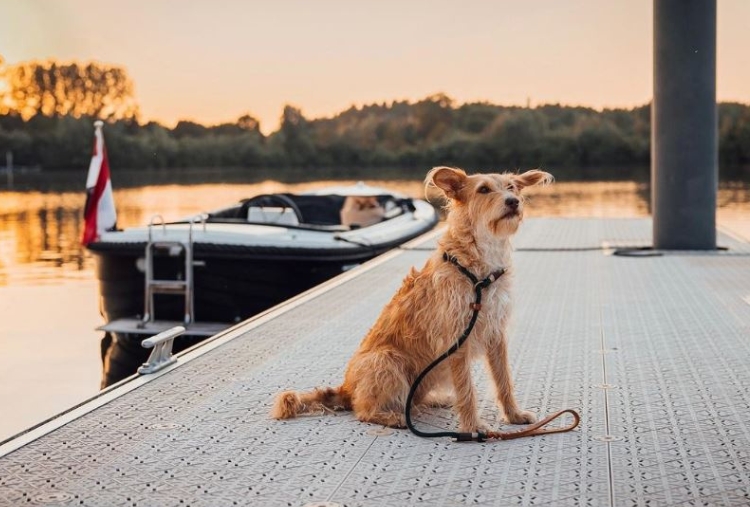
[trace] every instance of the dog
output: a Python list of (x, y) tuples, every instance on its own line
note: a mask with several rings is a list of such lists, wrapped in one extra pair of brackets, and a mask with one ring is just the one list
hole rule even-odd
[(526, 424), (536, 422), (536, 414), (521, 409), (515, 398), (508, 353), (508, 324), (511, 312), (512, 254), (511, 238), (518, 229), (524, 215), (524, 199), (521, 192), (529, 186), (552, 183), (553, 177), (549, 173), (534, 169), (521, 174), (501, 173), (468, 175), (461, 169), (437, 166), (427, 174), (426, 185), (436, 187), (447, 199), (447, 230), (438, 242), (438, 248), (420, 271), (413, 268), (363, 340), (348, 364), (342, 385), (303, 392), (286, 391), (278, 395), (270, 414), (277, 419), (289, 419), (301, 414), (331, 410), (352, 410), (357, 418), (364, 422), (399, 428), (405, 427), (405, 402), (412, 383), (425, 367), (456, 343), (471, 317), (475, 294), (472, 282), (457, 266), (461, 266), (481, 280), (500, 268), (505, 273), (484, 290), (482, 304), (475, 327), (465, 343), (426, 377), (415, 393), (414, 401), (418, 406), (453, 407), (458, 419), (460, 432), (487, 431), (487, 425), (479, 416), (470, 367), (471, 361), (483, 355), (496, 388), (497, 403), (508, 423)]
[(385, 210), (374, 196), (347, 196), (340, 212), (340, 220), (343, 225), (357, 227), (366, 227), (382, 221), (385, 215)]

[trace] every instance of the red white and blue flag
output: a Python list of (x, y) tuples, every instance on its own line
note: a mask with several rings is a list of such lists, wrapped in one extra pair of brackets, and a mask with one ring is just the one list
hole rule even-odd
[(95, 121), (95, 138), (94, 147), (86, 184), (86, 191), (87, 195), (84, 212), (84, 218), (85, 224), (82, 243), (85, 246), (99, 238), (102, 233), (116, 228), (116, 214), (110, 177), (110, 170), (102, 131), (103, 121)]

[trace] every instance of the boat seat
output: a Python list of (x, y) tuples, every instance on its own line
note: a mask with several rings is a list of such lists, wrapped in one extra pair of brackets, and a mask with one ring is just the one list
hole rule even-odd
[(254, 223), (267, 223), (285, 225), (295, 226), (299, 225), (299, 221), (294, 211), (289, 208), (261, 206), (250, 206), (248, 208), (247, 221)]

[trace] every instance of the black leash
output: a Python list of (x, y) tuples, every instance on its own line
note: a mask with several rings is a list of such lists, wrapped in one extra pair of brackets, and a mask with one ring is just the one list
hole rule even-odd
[[(414, 396), (420, 384), (427, 375), (443, 361), (458, 350), (469, 336), (475, 325), (481, 308), (482, 296), (482, 291), (502, 276), (507, 271), (503, 268), (493, 272), (487, 277), (480, 281), (473, 273), (459, 263), (455, 257), (444, 251), (443, 256), (444, 261), (454, 264), (460, 272), (472, 281), (475, 293), (475, 301), (470, 306), (473, 312), (469, 324), (453, 345), (431, 363), (420, 373), (412, 384), (405, 403), (405, 418), (407, 426), (412, 433), (418, 436), (427, 438), (446, 437), (452, 438), (458, 441), (476, 441), (480, 442), (490, 439), (509, 439), (548, 433), (557, 433), (573, 430), (578, 424), (581, 418), (575, 410), (566, 409), (551, 415), (519, 431), (507, 432), (457, 432), (449, 431), (427, 432), (417, 429), (411, 419), (411, 410)], [(573, 415), (573, 421), (571, 425), (560, 428), (543, 429), (544, 425), (566, 413)]]
[(442, 432), (425, 432), (416, 428), (411, 419), (411, 408), (414, 396), (420, 384), (427, 375), (444, 360), (457, 351), (469, 336), (475, 325), (481, 308), (482, 296), (482, 291), (506, 272), (504, 268), (493, 272), (486, 278), (480, 281), (476, 276), (458, 262), (456, 258), (444, 252), (443, 259), (455, 265), (459, 271), (472, 281), (475, 293), (475, 300), (471, 307), (473, 312), (469, 324), (453, 345), (425, 368), (419, 375), (411, 386), (405, 405), (405, 416), (407, 427), (417, 436), (430, 438), (439, 437), (450, 437), (459, 441), (472, 440), (472, 433), (461, 433), (448, 431)]

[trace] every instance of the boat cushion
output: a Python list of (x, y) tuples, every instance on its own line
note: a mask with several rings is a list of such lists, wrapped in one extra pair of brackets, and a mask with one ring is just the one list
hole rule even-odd
[(290, 208), (274, 207), (270, 207), (266, 206), (262, 207), (256, 206), (250, 206), (248, 209), (248, 214), (247, 218), (248, 222), (257, 223), (265, 223), (287, 225), (299, 225), (299, 221), (294, 210)]

